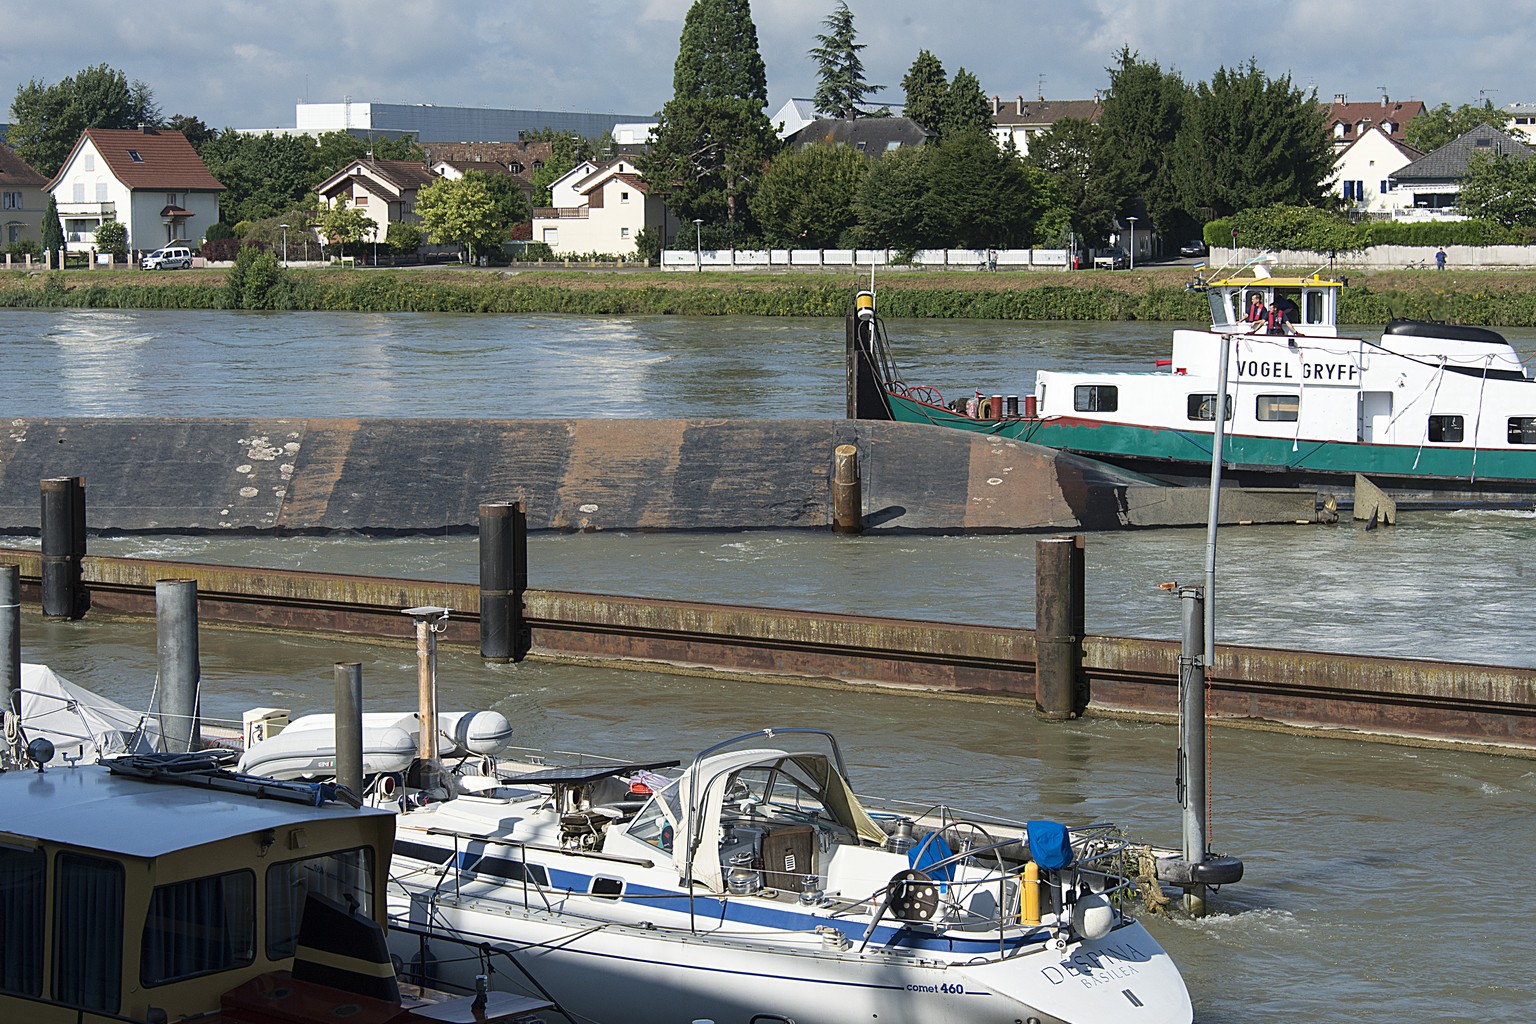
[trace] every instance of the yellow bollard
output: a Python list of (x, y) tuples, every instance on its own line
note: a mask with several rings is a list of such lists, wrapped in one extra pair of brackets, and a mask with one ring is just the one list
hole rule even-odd
[(1026, 925), (1037, 925), (1041, 923), (1040, 908), (1040, 874), (1038, 864), (1032, 861), (1025, 864), (1021, 880), (1022, 894), (1022, 910), (1021, 915), (1022, 923)]

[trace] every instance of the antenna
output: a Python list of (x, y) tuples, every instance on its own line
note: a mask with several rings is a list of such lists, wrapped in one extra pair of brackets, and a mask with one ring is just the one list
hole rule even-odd
[(1491, 102), (1491, 97), (1499, 90), (1493, 89), (1479, 89), (1478, 92), (1479, 101), (1486, 101)]
[(1044, 83), (1047, 79), (1046, 75), (1042, 74), (1037, 77), (1037, 95), (1040, 102), (1044, 102)]

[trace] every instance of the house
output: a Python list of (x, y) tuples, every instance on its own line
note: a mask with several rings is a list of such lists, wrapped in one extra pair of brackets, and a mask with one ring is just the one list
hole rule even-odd
[(419, 218), (414, 212), (418, 190), (436, 178), (425, 162), (378, 160), (368, 157), (351, 162), (320, 183), (316, 190), (324, 206), (331, 207), (343, 199), (370, 219), (374, 225), (364, 240), (379, 242), (387, 240), (389, 224), (399, 221), (419, 223)]
[(545, 141), (520, 141), (489, 143), (433, 143), (422, 147), (427, 156), (427, 161), (436, 173), (439, 165), (451, 167), (460, 175), (467, 170), (485, 170), (490, 173), (499, 173), (493, 165), (499, 165), (514, 177), (526, 196), (531, 196), (534, 189), (532, 179), (553, 157), (553, 143)]
[(1096, 95), (1092, 100), (1063, 100), (1049, 101), (1043, 97), (1027, 102), (1021, 94), (1011, 105), (994, 94), (992, 101), (993, 132), (1000, 146), (1006, 146), (1011, 139), (1019, 154), (1023, 156), (1028, 154), (1031, 140), (1048, 131), (1060, 120), (1073, 119), (1098, 123), (1102, 113), (1103, 101)]
[(1344, 211), (1354, 218), (1392, 219), (1395, 211), (1394, 199), (1401, 197), (1390, 188), (1391, 175), (1425, 154), (1386, 134), (1380, 125), (1373, 125), (1336, 156), (1333, 175), (1328, 179), (1329, 188), (1342, 197)]
[(786, 139), (787, 146), (800, 150), (816, 144), (854, 148), (875, 159), (896, 149), (920, 146), (933, 134), (915, 121), (905, 117), (892, 116), (842, 119), (820, 119), (813, 121)]
[(118, 220), (126, 226), (129, 250), (151, 250), (180, 239), (198, 244), (207, 228), (219, 220), (218, 200), (225, 187), (214, 178), (183, 134), (171, 130), (145, 127), (133, 130), (91, 128), (84, 130), (56, 176), (44, 186), (55, 198), (69, 251), (89, 251), (95, 246), (95, 230), (106, 220)]
[(1336, 152), (1341, 152), (1374, 127), (1396, 143), (1404, 141), (1403, 130), (1410, 121), (1424, 111), (1426, 105), (1421, 101), (1392, 101), (1385, 93), (1378, 102), (1348, 102), (1345, 93), (1336, 94), (1326, 113), (1326, 124)]
[(677, 232), (678, 220), (659, 198), (653, 196), (630, 157), (621, 156), (600, 167), (587, 162), (557, 180), (551, 187), (553, 206), (534, 210), (533, 240), (547, 243), (556, 254), (596, 253), (628, 256), (637, 252), (636, 239), (641, 230), (652, 229), (664, 240)]
[(26, 241), (40, 244), (42, 219), (47, 203), (44, 187), (47, 183), (47, 177), (34, 169), (4, 143), (0, 143), (0, 249)]
[(1520, 140), (1529, 144), (1536, 144), (1536, 103), (1519, 102), (1507, 104), (1503, 109), (1510, 115), (1511, 121), (1508, 132)]
[(1484, 124), (1476, 126), (1445, 145), (1403, 166), (1388, 178), (1395, 219), (1418, 220), (1454, 220), (1463, 218), (1456, 210), (1456, 199), (1467, 173), (1469, 162), (1475, 154), (1507, 154), (1522, 161), (1536, 154), (1536, 148), (1527, 145), (1502, 130)]
[(814, 101), (806, 98), (791, 98), (769, 117), (770, 124), (780, 139), (786, 139), (817, 120)]

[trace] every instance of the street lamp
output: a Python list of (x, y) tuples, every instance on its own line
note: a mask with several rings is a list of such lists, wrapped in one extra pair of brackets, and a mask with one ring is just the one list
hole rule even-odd
[(1135, 222), (1139, 219), (1135, 216), (1128, 216), (1127, 219), (1129, 223), (1130, 229), (1129, 269), (1134, 271), (1135, 247)]
[(289, 226), (286, 222), (280, 225), (282, 232), (283, 265), (287, 267), (288, 263), (287, 246), (286, 237)]
[(696, 272), (702, 273), (702, 261), (701, 232), (702, 218), (695, 218), (694, 221), (696, 228)]

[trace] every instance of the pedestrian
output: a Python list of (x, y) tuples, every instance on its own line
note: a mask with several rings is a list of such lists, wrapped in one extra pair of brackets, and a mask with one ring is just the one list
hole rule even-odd
[(1260, 324), (1266, 323), (1267, 318), (1267, 311), (1262, 296), (1255, 292), (1251, 297), (1246, 319), (1249, 323)]
[(1447, 257), (1442, 245), (1436, 250), (1435, 259), (1437, 270), (1441, 271), (1445, 270)]

